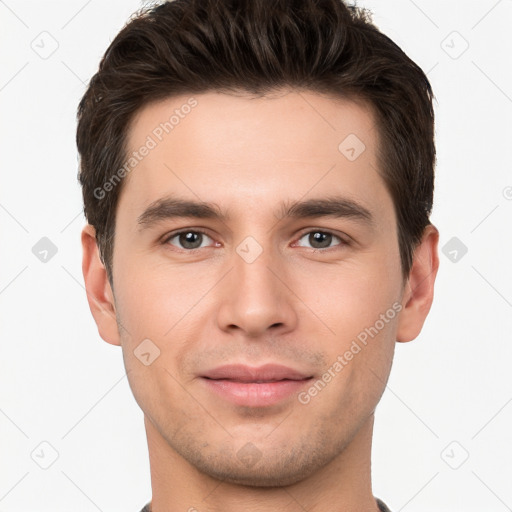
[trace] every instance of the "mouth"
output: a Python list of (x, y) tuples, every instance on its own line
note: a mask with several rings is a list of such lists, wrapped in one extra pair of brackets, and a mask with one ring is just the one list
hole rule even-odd
[(253, 407), (267, 407), (282, 401), (301, 390), (311, 380), (313, 376), (285, 366), (273, 364), (269, 364), (259, 367), (251, 367), (244, 365), (225, 365), (206, 372), (201, 378), (209, 391), (214, 393), (222, 398), (240, 406)]

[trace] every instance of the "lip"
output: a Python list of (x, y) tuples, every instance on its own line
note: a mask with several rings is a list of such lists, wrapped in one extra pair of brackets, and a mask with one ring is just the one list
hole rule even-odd
[(249, 407), (267, 407), (283, 400), (296, 393), (310, 381), (312, 376), (285, 366), (274, 364), (268, 364), (258, 367), (253, 367), (237, 364), (220, 366), (205, 373), (201, 378), (209, 390), (237, 405)]

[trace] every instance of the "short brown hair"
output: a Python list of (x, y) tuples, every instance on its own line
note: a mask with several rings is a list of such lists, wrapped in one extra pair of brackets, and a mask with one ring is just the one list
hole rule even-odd
[(433, 93), (426, 75), (394, 42), (378, 30), (367, 10), (346, 5), (340, 0), (173, 0), (138, 10), (110, 44), (78, 107), (77, 145), (80, 158), (79, 180), (82, 185), (85, 217), (94, 228), (101, 257), (112, 282), (112, 260), (117, 203), (123, 182), (106, 193), (102, 187), (114, 177), (125, 161), (127, 132), (135, 113), (150, 102), (182, 94), (197, 94), (210, 91), (229, 92), (246, 91), (260, 96), (282, 88), (296, 88), (366, 102), (375, 114), (380, 137), (379, 152), (380, 173), (394, 202), (403, 275), (407, 276), (411, 268), (413, 253), (429, 221), (433, 199), (435, 155)]

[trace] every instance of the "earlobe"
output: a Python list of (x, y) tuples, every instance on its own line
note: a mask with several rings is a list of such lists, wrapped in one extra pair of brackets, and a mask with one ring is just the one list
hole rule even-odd
[(121, 345), (120, 340), (119, 332), (117, 324), (114, 299), (112, 290), (105, 267), (100, 257), (96, 241), (94, 227), (88, 224), (82, 230), (81, 238), (83, 258), (82, 261), (82, 270), (84, 278), (88, 301), (91, 312), (97, 325), (99, 334), (103, 340), (114, 345)]
[(402, 301), (402, 309), (398, 323), (397, 336), (397, 342), (406, 342), (411, 341), (419, 335), (432, 304), (434, 291), (434, 284), (439, 265), (438, 246), (439, 234), (437, 228), (431, 224), (426, 227), (421, 242), (415, 249), (412, 265), (406, 285)]

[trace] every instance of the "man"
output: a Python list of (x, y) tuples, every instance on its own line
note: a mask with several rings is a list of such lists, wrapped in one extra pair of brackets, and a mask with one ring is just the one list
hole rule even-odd
[(242, 0), (176, 0), (139, 11), (111, 43), (79, 106), (77, 138), (87, 225), (82, 232), (83, 270), (90, 307), (103, 340), (121, 346), (130, 387), (144, 414), (151, 470), (152, 501), (142, 510), (156, 512), (197, 511), (389, 511), (372, 493), (370, 460), (374, 413), (390, 373), (395, 343), (413, 340), (420, 332), (431, 305), (438, 264), (438, 230), (428, 221), (432, 205), (435, 154), (432, 92), (425, 74), (390, 40), (374, 27), (367, 13), (334, 0)]

